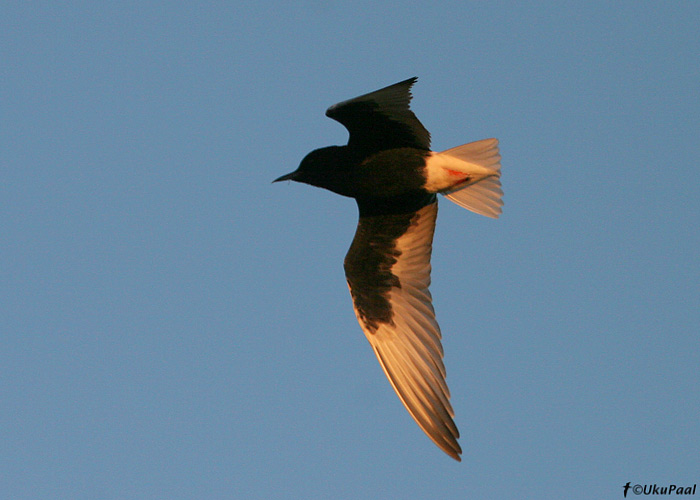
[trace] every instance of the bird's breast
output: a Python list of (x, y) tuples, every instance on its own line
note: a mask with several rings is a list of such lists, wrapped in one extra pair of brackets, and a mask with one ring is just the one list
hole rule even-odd
[(364, 159), (354, 171), (356, 191), (355, 197), (392, 197), (419, 190), (424, 186), (426, 179), (424, 174), (426, 159), (430, 152), (411, 148), (401, 148), (382, 151), (371, 155)]

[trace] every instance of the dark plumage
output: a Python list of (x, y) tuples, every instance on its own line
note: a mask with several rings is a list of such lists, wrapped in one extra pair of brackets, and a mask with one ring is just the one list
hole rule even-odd
[(350, 131), (349, 144), (318, 149), (306, 155), (297, 170), (275, 180), (292, 180), (327, 189), (357, 199), (360, 218), (354, 239), (345, 259), (345, 272), (357, 318), (391, 384), (411, 415), (429, 437), (448, 454), (459, 461), (461, 452), (445, 377), (441, 337), (428, 289), (430, 282), (430, 260), (437, 209), (436, 193), (443, 193), (452, 201), (480, 214), (495, 217), (501, 212), (500, 166), (497, 140), (489, 139), (468, 144), (439, 153), (430, 151), (430, 135), (409, 108), (410, 88), (417, 78), (412, 78), (371, 93), (331, 106), (325, 114), (341, 123)]

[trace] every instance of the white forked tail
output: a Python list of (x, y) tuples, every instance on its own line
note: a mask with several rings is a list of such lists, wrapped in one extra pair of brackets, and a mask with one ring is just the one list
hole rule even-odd
[(436, 162), (452, 176), (462, 171), (467, 176), (465, 180), (458, 182), (439, 191), (451, 201), (473, 212), (490, 217), (497, 218), (502, 212), (502, 194), (500, 176), (500, 156), (498, 148), (498, 140), (493, 138), (474, 142), (453, 148), (436, 154), (442, 161)]

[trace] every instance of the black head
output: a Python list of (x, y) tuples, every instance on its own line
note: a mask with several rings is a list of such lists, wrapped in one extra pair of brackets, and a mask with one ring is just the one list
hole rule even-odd
[(345, 194), (346, 188), (342, 185), (347, 182), (348, 165), (348, 159), (344, 153), (345, 147), (332, 146), (315, 150), (308, 154), (301, 162), (297, 170), (276, 179), (273, 182), (288, 180), (305, 183), (313, 186), (325, 188), (340, 194)]

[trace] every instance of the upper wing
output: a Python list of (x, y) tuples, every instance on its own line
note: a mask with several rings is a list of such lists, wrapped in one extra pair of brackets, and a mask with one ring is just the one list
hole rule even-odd
[(407, 147), (430, 150), (430, 135), (414, 114), (409, 108), (411, 97), (410, 88), (418, 78), (414, 77), (384, 88), (331, 106), (326, 112), (327, 116), (336, 120), (345, 126), (350, 133), (349, 145), (371, 152), (402, 147)]
[(461, 449), (457, 441), (459, 433), (453, 419), (454, 413), (449, 400), (449, 391), (446, 384), (440, 330), (436, 321), (429, 291), (432, 241), (437, 213), (437, 203), (432, 203), (414, 212), (406, 214), (378, 215), (361, 217), (355, 237), (345, 260), (345, 270), (357, 318), (385, 373), (399, 397), (413, 418), (428, 436), (445, 452), (459, 461)]

